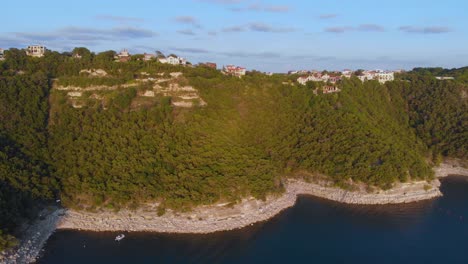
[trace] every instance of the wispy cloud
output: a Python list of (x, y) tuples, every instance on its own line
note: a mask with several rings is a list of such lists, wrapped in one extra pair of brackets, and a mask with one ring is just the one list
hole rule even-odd
[(327, 61), (334, 60), (337, 58), (333, 56), (328, 56), (310, 55), (306, 55), (302, 54), (300, 55), (290, 55), (286, 57), (289, 59), (291, 59), (296, 61), (299, 60), (305, 60), (322, 61)]
[(222, 29), (222, 32), (242, 32), (246, 30), (244, 26), (232, 26), (230, 27), (226, 27)]
[(48, 32), (16, 32), (10, 33), (8, 38), (0, 36), (0, 45), (18, 47), (26, 46), (32, 43), (44, 44), (48, 46), (60, 49), (72, 46), (95, 46), (103, 43), (104, 42), (119, 42), (138, 39), (142, 39), (156, 37), (158, 33), (146, 29), (134, 27), (118, 27), (107, 29), (101, 29), (81, 27), (75, 27), (72, 26), (61, 28)]
[(204, 49), (196, 48), (178, 48), (174, 47), (169, 49), (175, 51), (179, 52), (188, 53), (203, 54), (210, 53), (210, 51)]
[(295, 28), (289, 27), (277, 27), (273, 26), (263, 23), (258, 22), (254, 22), (245, 25), (241, 25), (223, 28), (221, 31), (224, 32), (243, 32), (249, 30), (255, 32), (276, 33), (287, 33), (295, 31)]
[(385, 30), (386, 29), (382, 26), (375, 24), (362, 24), (356, 27), (350, 26), (328, 27), (323, 30), (329, 33), (344, 33), (353, 31), (370, 32), (384, 32)]
[(192, 16), (177, 16), (179, 17), (175, 17), (174, 20), (175, 21), (178, 23), (183, 24), (191, 25), (197, 28), (201, 28), (201, 26), (199, 22), (198, 23), (198, 19)]
[(362, 31), (369, 31), (380, 32), (384, 32), (385, 30), (386, 29), (382, 26), (375, 24), (363, 24), (358, 26), (357, 30)]
[(281, 54), (276, 52), (253, 52), (235, 51), (228, 51), (224, 52), (217, 52), (217, 54), (229, 57), (244, 58), (253, 58), (251, 57), (258, 58), (276, 58), (281, 57)]
[(180, 34), (186, 35), (190, 35), (193, 36), (197, 34), (192, 30), (190, 29), (185, 29), (183, 30), (177, 30), (176, 32)]
[(96, 19), (101, 20), (106, 20), (121, 23), (140, 22), (144, 22), (145, 20), (141, 18), (132, 17), (120, 16), (108, 15), (102, 14), (104, 15), (99, 15), (95, 17)]
[(98, 40), (101, 39), (123, 39), (146, 38), (150, 38), (158, 35), (156, 33), (147, 29), (132, 27), (118, 27), (110, 29), (100, 29), (77, 27), (66, 27), (61, 29), (60, 29), (54, 33), (60, 35), (57, 37), (64, 36), (70, 38), (83, 38), (86, 40), (90, 38)]
[(343, 26), (339, 27), (329, 27), (325, 28), (324, 32), (335, 33), (343, 33), (348, 32), (354, 30), (354, 28), (349, 26)]
[(411, 33), (428, 34), (434, 34), (447, 33), (453, 31), (449, 28), (444, 26), (432, 26), (424, 27), (406, 26), (403, 26), (399, 27), (399, 30), (407, 33)]
[(330, 19), (335, 18), (339, 15), (334, 13), (330, 13), (328, 14), (323, 14), (318, 17), (321, 19)]
[(247, 12), (245, 11), (263, 12), (284, 13), (288, 12), (292, 9), (288, 6), (284, 5), (264, 5), (257, 3), (244, 7), (233, 7), (228, 9), (235, 12)]
[(192, 24), (197, 23), (197, 19), (195, 17), (191, 16), (177, 16), (179, 17), (175, 17), (174, 20), (180, 23), (187, 24)]
[(101, 29), (78, 27), (64, 27), (51, 32), (42, 33), (40, 32), (31, 33), (27, 32), (19, 32), (13, 33), (20, 39), (31, 41), (35, 41), (72, 40), (82, 40), (86, 41), (91, 40), (125, 40), (139, 38), (150, 38), (158, 35), (157, 33), (150, 30), (132, 27), (118, 27), (110, 29)]
[(265, 11), (270, 12), (275, 12), (282, 13), (289, 12), (291, 8), (289, 6), (283, 5), (276, 5), (274, 6), (268, 6), (264, 8)]
[(243, 0), (196, 0), (199, 2), (204, 2), (220, 4), (237, 4), (245, 1)]
[(0, 47), (4, 48), (15, 47), (20, 47), (25, 45), (26, 44), (17, 38), (13, 38), (8, 36), (0, 36)]
[(260, 32), (280, 33), (284, 33), (291, 32), (295, 30), (294, 28), (276, 27), (271, 26), (263, 23), (251, 23), (249, 26), (250, 30)]

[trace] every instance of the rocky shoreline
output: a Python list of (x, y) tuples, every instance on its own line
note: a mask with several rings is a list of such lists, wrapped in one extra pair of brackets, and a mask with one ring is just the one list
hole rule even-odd
[(434, 198), (442, 195), (439, 189), (440, 183), (437, 179), (429, 183), (425, 181), (399, 184), (390, 190), (373, 193), (368, 193), (362, 190), (352, 192), (337, 188), (323, 182), (317, 183), (308, 183), (297, 180), (289, 180), (284, 194), (270, 197), (264, 202), (253, 198), (245, 199), (241, 202), (232, 206), (221, 204), (199, 207), (188, 213), (178, 213), (171, 211), (162, 216), (157, 215), (156, 205), (143, 208), (136, 211), (121, 210), (117, 213), (105, 211), (95, 213), (80, 211), (68, 210), (58, 225), (58, 229), (74, 229), (94, 231), (141, 231), (171, 233), (207, 233), (237, 229), (259, 222), (267, 220), (295, 204), (298, 195), (311, 195), (348, 204), (380, 204), (405, 203)]
[[(399, 183), (391, 189), (386, 191), (367, 192), (364, 187), (354, 191), (349, 191), (337, 188), (325, 181), (309, 182), (291, 179), (285, 183), (285, 191), (282, 195), (270, 196), (264, 202), (253, 198), (244, 199), (239, 203), (233, 205), (227, 204), (219, 204), (198, 207), (187, 213), (179, 213), (169, 210), (162, 216), (157, 215), (157, 204), (149, 204), (135, 211), (123, 210), (116, 213), (111, 211), (91, 212), (68, 210), (57, 208), (49, 213), (41, 220), (37, 220), (27, 229), (19, 247), (13, 251), (0, 254), (0, 263), (27, 263), (34, 262), (46, 240), (57, 229), (72, 229), (94, 231), (139, 231), (169, 233), (207, 233), (237, 229), (270, 219), (284, 210), (295, 205), (298, 195), (311, 195), (343, 203), (354, 204), (386, 204), (407, 203), (435, 198), (443, 195), (439, 190), (440, 184), (438, 178), (430, 182), (424, 181), (405, 183)], [(452, 164), (445, 163), (433, 169), (437, 178), (455, 174), (468, 176), (468, 169)]]
[(64, 214), (65, 210), (54, 206), (52, 207), (48, 207), (42, 210), (38, 219), (26, 226), (22, 236), (20, 239), (20, 243), (18, 247), (11, 250), (7, 250), (6, 252), (0, 252), (0, 263), (10, 264), (23, 263), (31, 263), (35, 262), (43, 246), (56, 229), (58, 222)]
[(440, 166), (434, 168), (435, 176), (437, 178), (442, 178), (451, 175), (459, 175), (468, 176), (468, 169), (464, 167), (460, 166), (455, 162), (456, 163), (443, 163), (439, 165)]

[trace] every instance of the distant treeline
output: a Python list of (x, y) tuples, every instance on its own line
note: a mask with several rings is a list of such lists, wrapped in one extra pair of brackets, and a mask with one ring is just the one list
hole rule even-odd
[[(326, 175), (338, 186), (345, 188), (358, 181), (384, 190), (397, 181), (433, 178), (431, 167), (445, 157), (467, 158), (468, 123), (467, 86), (463, 78), (466, 68), (455, 70), (442, 70), (444, 75), (456, 75), (456, 81), (436, 81), (440, 71), (420, 69), (403, 74), (395, 81), (382, 85), (375, 81), (362, 82), (355, 78), (342, 80), (339, 93), (314, 95), (314, 85), (290, 85), (291, 78), (286, 75), (267, 76), (258, 72), (250, 72), (241, 79), (223, 75), (214, 69), (171, 66), (152, 61), (133, 60), (126, 63), (114, 62), (113, 52), (93, 54), (84, 49), (80, 59), (49, 51), (44, 58), (29, 58), (23, 51), (12, 49), (7, 52), (5, 61), (0, 62), (0, 231), (0, 250), (15, 243), (11, 235), (20, 220), (33, 216), (35, 206), (60, 198), (65, 206), (92, 210), (104, 207), (117, 210), (123, 207), (137, 208), (142, 202), (159, 201), (161, 214), (167, 208), (185, 210), (197, 205), (223, 201), (235, 202), (242, 197), (251, 196), (262, 199), (269, 194), (283, 191), (283, 180), (300, 172)], [(92, 104), (76, 109), (67, 101), (65, 93), (51, 90), (53, 81), (65, 85), (118, 85), (132, 80), (142, 72), (153, 73), (183, 72), (185, 82), (197, 89), (207, 106), (188, 109), (174, 108), (169, 97), (157, 97), (150, 108), (130, 108), (137, 91), (133, 88), (117, 90), (105, 108), (100, 104)], [(79, 74), (82, 69), (103, 69), (109, 74), (105, 77), (89, 78)]]

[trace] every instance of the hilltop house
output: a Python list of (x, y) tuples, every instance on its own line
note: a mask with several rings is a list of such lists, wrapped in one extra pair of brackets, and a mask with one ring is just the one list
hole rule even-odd
[(394, 72), (378, 72), (376, 76), (376, 78), (380, 83), (384, 83), (388, 81), (393, 81), (394, 79)]
[(335, 83), (341, 80), (341, 77), (339, 76), (331, 76), (327, 74), (324, 74), (317, 72), (307, 76), (299, 77), (297, 80), (299, 84), (305, 85), (308, 81), (319, 82), (328, 82)]
[(318, 92), (321, 90), (323, 94), (327, 94), (340, 92), (342, 90), (337, 87), (338, 86), (330, 85), (326, 85), (322, 87), (314, 89), (313, 93), (316, 95), (318, 95)]
[(289, 75), (294, 74), (308, 74), (311, 72), (307, 70), (291, 70), (289, 71), (288, 72)]
[(31, 45), (26, 48), (26, 53), (28, 56), (37, 57), (43, 57), (45, 53), (46, 49), (46, 47), (41, 45)]
[(232, 65), (228, 65), (223, 67), (223, 72), (226, 74), (235, 76), (240, 77), (245, 75), (246, 73), (246, 69), (242, 67)]
[(187, 64), (187, 60), (185, 58), (179, 57), (175, 55), (169, 55), (168, 57), (164, 58), (159, 58), (158, 60), (160, 63), (176, 65), (185, 65)]
[(0, 60), (4, 60), (4, 50), (0, 48)]
[(376, 80), (383, 84), (384, 83), (388, 81), (393, 81), (394, 79), (394, 72), (384, 71), (364, 71), (360, 76), (356, 76), (363, 82), (369, 80)]
[(376, 72), (374, 71), (364, 71), (360, 74), (362, 75), (356, 76), (363, 82), (369, 80), (374, 80)]
[(148, 61), (152, 60), (156, 58), (156, 55), (154, 54), (150, 54), (144, 53), (143, 58), (144, 61)]
[(328, 82), (332, 83), (336, 83), (340, 81), (341, 81), (341, 77), (339, 76), (333, 76), (328, 78)]
[(123, 49), (122, 51), (115, 56), (115, 60), (121, 62), (126, 62), (130, 61), (131, 57), (131, 56), (127, 49)]
[(350, 78), (352, 76), (353, 72), (352, 70), (346, 69), (341, 72), (342, 76), (346, 78)]
[(323, 88), (322, 89), (324, 94), (339, 92), (341, 91), (338, 87), (334, 86), (323, 86)]

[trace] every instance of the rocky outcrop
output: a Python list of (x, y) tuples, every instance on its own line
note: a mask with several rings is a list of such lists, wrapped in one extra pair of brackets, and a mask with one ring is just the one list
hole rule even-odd
[(468, 176), (468, 169), (454, 163), (443, 163), (438, 166), (434, 168), (435, 176), (439, 178), (444, 177), (451, 175), (459, 175)]
[(206, 106), (207, 104), (200, 96), (198, 90), (197, 90), (191, 86), (181, 86), (177, 83), (170, 83), (167, 87), (163, 87), (157, 84), (154, 87), (155, 92), (163, 95), (164, 96), (168, 96), (172, 97), (172, 105), (176, 107), (189, 108), (196, 106)]
[(80, 71), (80, 74), (87, 74), (88, 76), (95, 77), (106, 77), (108, 75), (107, 72), (101, 69), (84, 69)]

